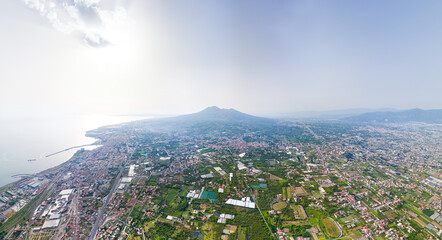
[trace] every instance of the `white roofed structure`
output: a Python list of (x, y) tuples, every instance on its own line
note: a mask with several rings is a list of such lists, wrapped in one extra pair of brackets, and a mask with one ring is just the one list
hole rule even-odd
[(62, 190), (59, 194), (60, 195), (71, 195), (73, 193), (74, 189), (64, 189), (66, 190)]
[(135, 169), (136, 165), (130, 165), (128, 175), (129, 177), (133, 177), (135, 174)]
[(41, 229), (43, 230), (48, 229), (52, 229), (57, 228), (60, 222), (60, 219), (55, 219), (57, 220), (46, 220), (43, 225)]
[(124, 177), (121, 179), (121, 183), (130, 183), (132, 181), (132, 177)]
[(238, 169), (240, 170), (247, 169), (247, 168), (242, 162), (238, 162), (237, 165)]
[(226, 205), (227, 204), (238, 206), (250, 208), (255, 208), (255, 203), (250, 201), (239, 200), (233, 199), (229, 199), (226, 201)]

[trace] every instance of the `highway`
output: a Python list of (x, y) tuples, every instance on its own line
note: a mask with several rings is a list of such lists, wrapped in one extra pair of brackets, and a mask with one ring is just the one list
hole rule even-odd
[(127, 149), (129, 154), (130, 154), (128, 158), (124, 161), (122, 163), (120, 167), (120, 171), (115, 180), (111, 190), (107, 196), (105, 201), (103, 205), (100, 209), (98, 213), (96, 221), (93, 226), (91, 233), (88, 239), (90, 240), (94, 240), (96, 236), (98, 230), (101, 224), (101, 221), (109, 203), (118, 185), (119, 185), (120, 179), (127, 164), (130, 160), (135, 151), (135, 149), (134, 148), (132, 152), (130, 148), (127, 144)]
[(103, 216), (108, 204), (112, 198), (113, 194), (114, 194), (115, 190), (119, 184), (120, 179), (122, 174), (125, 167), (125, 163), (124, 165), (120, 167), (120, 171), (116, 178), (113, 186), (111, 190), (107, 196), (105, 201), (103, 205), (100, 209), (98, 213), (96, 221), (93, 226), (89, 239), (90, 240), (94, 240), (95, 238)]

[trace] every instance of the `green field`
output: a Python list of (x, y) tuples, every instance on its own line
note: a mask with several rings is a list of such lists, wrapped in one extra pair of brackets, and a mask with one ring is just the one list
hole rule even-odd
[(291, 188), (292, 187), (287, 187), (286, 191), (287, 193), (287, 198), (289, 199), (293, 197), (292, 195)]
[(379, 214), (373, 209), (370, 209), (370, 212), (374, 215), (379, 218)]
[(424, 214), (420, 211), (414, 206), (410, 204), (405, 204), (405, 208), (406, 207), (415, 213), (420, 217), (424, 219), (426, 223), (427, 222), (431, 222), (433, 220), (428, 217), (428, 216)]
[(355, 215), (349, 215), (349, 216), (342, 218), (341, 221), (344, 222), (349, 221), (355, 218), (357, 218), (357, 216)]
[(329, 236), (330, 235), (332, 237), (338, 237), (340, 236), (340, 232), (338, 228), (334, 222), (330, 219), (326, 218), (327, 219), (323, 219), (322, 222), (324, 225)]
[(241, 240), (246, 240), (246, 229), (240, 226), (238, 229), (238, 239)]
[(282, 190), (282, 195), (284, 200), (287, 199), (287, 191), (286, 187), (283, 187)]
[(169, 188), (171, 189), (167, 189), (165, 194), (164, 198), (167, 204), (169, 204), (176, 198), (180, 191), (179, 189)]
[(272, 206), (274, 210), (281, 210), (285, 208), (286, 206), (287, 208), (287, 203), (285, 202), (279, 202), (275, 204), (272, 205), (274, 206)]
[(361, 238), (363, 236), (361, 232), (358, 230), (353, 230), (350, 232), (351, 236), (352, 236), (357, 239), (357, 238)]

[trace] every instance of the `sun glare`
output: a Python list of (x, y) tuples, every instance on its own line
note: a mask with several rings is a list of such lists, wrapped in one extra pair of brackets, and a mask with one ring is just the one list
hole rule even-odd
[(142, 46), (136, 32), (133, 28), (134, 27), (122, 26), (107, 29), (101, 33), (109, 42), (109, 45), (99, 48), (86, 47), (91, 62), (100, 64), (107, 67), (122, 68), (126, 68), (132, 66), (137, 63), (140, 59), (140, 49), (142, 49)]

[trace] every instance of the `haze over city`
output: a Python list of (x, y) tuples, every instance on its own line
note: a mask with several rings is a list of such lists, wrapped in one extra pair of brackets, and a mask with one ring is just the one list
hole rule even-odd
[(23, 116), (81, 114), (178, 114), (195, 112), (212, 105), (235, 109), (254, 114), (262, 114), (359, 108), (433, 109), (442, 107), (441, 89), (442, 33), (442, 3), (437, 1), (201, 1), (148, 1), (94, 0), (62, 1), (25, 0), (21, 1), (1, 1), (0, 6), (0, 28), (3, 32), (0, 42), (0, 117)]
[(442, 1), (260, 0), (4, 0), (0, 5), (0, 240), (96, 240), (100, 239), (145, 240), (433, 240), (442, 238)]

